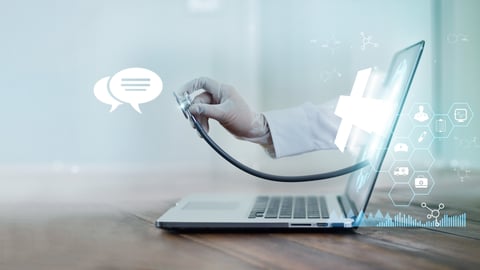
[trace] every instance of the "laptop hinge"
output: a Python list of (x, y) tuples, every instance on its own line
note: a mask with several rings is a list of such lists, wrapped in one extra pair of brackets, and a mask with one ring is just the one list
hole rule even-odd
[(345, 217), (349, 218), (353, 218), (355, 219), (358, 214), (358, 212), (355, 206), (350, 201), (347, 197), (340, 195), (338, 195), (337, 198), (338, 202), (342, 209)]

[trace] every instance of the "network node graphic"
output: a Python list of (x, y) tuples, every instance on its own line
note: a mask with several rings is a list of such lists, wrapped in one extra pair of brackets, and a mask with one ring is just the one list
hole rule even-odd
[(422, 208), (425, 208), (429, 210), (430, 212), (431, 213), (427, 214), (427, 219), (434, 219), (435, 221), (435, 226), (438, 227), (440, 226), (440, 221), (439, 223), (438, 219), (440, 215), (440, 210), (444, 209), (445, 206), (444, 203), (439, 203), (438, 208), (436, 209), (432, 209), (425, 203), (427, 202), (422, 202), (421, 205)]

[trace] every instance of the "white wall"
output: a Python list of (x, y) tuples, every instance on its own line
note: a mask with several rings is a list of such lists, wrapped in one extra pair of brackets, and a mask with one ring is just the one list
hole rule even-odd
[[(349, 94), (357, 71), (364, 68), (376, 66), (385, 72), (394, 53), (399, 50), (420, 40), (426, 40), (426, 47), (406, 104), (407, 110), (416, 102), (430, 102), (432, 94), (431, 79), (432, 46), (431, 23), (431, 1), (377, 1), (373, 0), (315, 1), (273, 1), (262, 1), (259, 14), (261, 24), (260, 47), (260, 87), (262, 91), (263, 108), (267, 110), (295, 106), (308, 101), (318, 104), (328, 101), (342, 95)], [(274, 164), (267, 160), (262, 160), (266, 167), (288, 168), (285, 171), (310, 172), (337, 167), (343, 157), (329, 151), (320, 151), (299, 157), (278, 161)], [(360, 32), (372, 37), (370, 41), (379, 45), (374, 48), (370, 43), (362, 50), (363, 40)], [(400, 122), (398, 133), (409, 133), (412, 128)], [(408, 118), (400, 121), (409, 122)]]
[[(15, 164), (76, 164), (80, 166), (102, 166), (106, 165), (135, 166), (170, 166), (174, 164), (197, 163), (201, 165), (210, 164), (213, 154), (197, 137), (176, 107), (172, 94), (184, 83), (197, 76), (206, 75), (236, 85), (250, 101), (256, 101), (255, 61), (252, 36), (251, 1), (206, 1), (219, 4), (215, 9), (203, 12), (191, 8), (190, 3), (199, 1), (154, 0), (130, 1), (31, 1), (22, 0), (3, 2), (0, 11), (0, 31), (2, 38), (0, 57), (2, 63), (0, 70), (2, 101), (0, 120), (2, 125), (0, 162), (4, 165)], [(114, 113), (109, 113), (109, 107), (93, 97), (93, 86), (98, 79), (113, 74), (121, 69), (135, 66), (148, 68), (160, 74), (164, 82), (164, 91), (155, 101), (142, 105), (143, 114), (137, 114), (130, 106), (122, 105)]]
[[(218, 170), (220, 166), (230, 169), (196, 135), (176, 109), (171, 93), (187, 81), (199, 75), (208, 75), (236, 86), (254, 108), (265, 110), (293, 106), (308, 100), (319, 103), (349, 92), (356, 70), (373, 64), (385, 68), (394, 52), (420, 39), (427, 40), (427, 46), (407, 103), (407, 107), (418, 101), (432, 101), (432, 92), (437, 90), (432, 84), (433, 47), (435, 23), (441, 21), (444, 31), (467, 31), (473, 41), (442, 53), (453, 65), (448, 71), (443, 64), (441, 99), (435, 99), (444, 107), (453, 94), (460, 99), (477, 100), (474, 70), (478, 70), (478, 53), (474, 48), (478, 33), (475, 22), (477, 1), (445, 1), (441, 14), (436, 14), (434, 1), (353, 0), (333, 1), (285, 1), (198, 0), (218, 4), (215, 10), (203, 12), (191, 11), (188, 0), (96, 1), (19, 1), (3, 2), (0, 11), (0, 31), (2, 38), (0, 53), (0, 70), (2, 101), (0, 120), (2, 124), (0, 161), (1, 165), (22, 164), (76, 164), (80, 166), (183, 166), (187, 163)], [(108, 113), (109, 107), (95, 100), (92, 90), (95, 81), (132, 65), (155, 70), (164, 79), (164, 92), (155, 101), (142, 105), (143, 114), (139, 115), (128, 106), (122, 106), (113, 113)], [(239, 158), (252, 164), (266, 159), (258, 147), (237, 141), (215, 125), (212, 134)], [(380, 46), (361, 50), (361, 31), (370, 36)], [(291, 166), (307, 163), (312, 168), (312, 159), (295, 159)], [(340, 41), (334, 50), (321, 46), (330, 41), (329, 47), (335, 45), (335, 40)], [(448, 83), (456, 85), (451, 92)], [(452, 74), (452, 80), (447, 79), (446, 73)], [(334, 69), (343, 75), (337, 78)], [(278, 167), (290, 162), (280, 161)]]
[(432, 12), (435, 16), (434, 29), (436, 43), (435, 52), (436, 63), (434, 76), (435, 80), (434, 89), (438, 94), (433, 98), (437, 110), (447, 112), (453, 103), (458, 102), (469, 104), (474, 114), (471, 123), (466, 127), (456, 128), (447, 140), (436, 146), (436, 155), (444, 166), (461, 167), (465, 169), (480, 169), (480, 162), (478, 158), (480, 151), (480, 125), (478, 125), (480, 114), (480, 99), (478, 77), (480, 66), (480, 53), (478, 44), (480, 35), (480, 18), (478, 14), (480, 7), (480, 2), (473, 0), (456, 1), (450, 0), (434, 1), (434, 8)]

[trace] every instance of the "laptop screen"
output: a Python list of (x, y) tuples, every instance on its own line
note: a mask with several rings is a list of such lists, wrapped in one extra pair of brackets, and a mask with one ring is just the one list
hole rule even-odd
[[(350, 216), (361, 216), (365, 209), (373, 189), (379, 171), (381, 167), (387, 151), (399, 117), (406, 99), (408, 91), (412, 81), (424, 47), (424, 40), (417, 43), (396, 53), (393, 58), (388, 71), (380, 87), (369, 87), (362, 97), (377, 101), (381, 101), (385, 109), (377, 112), (382, 114), (381, 119), (385, 119), (380, 127), (376, 127), (376, 131), (365, 134), (363, 131), (362, 144), (358, 157), (359, 161), (368, 159), (371, 165), (351, 174), (346, 187), (346, 195), (353, 206), (355, 213), (346, 213)], [(356, 132), (353, 128), (352, 133)]]

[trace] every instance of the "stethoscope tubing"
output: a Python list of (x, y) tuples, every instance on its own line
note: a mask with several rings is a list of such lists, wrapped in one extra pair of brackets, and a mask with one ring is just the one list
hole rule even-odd
[(263, 172), (254, 169), (240, 162), (226, 152), (211, 138), (198, 121), (188, 110), (189, 107), (192, 101), (187, 93), (183, 99), (175, 93), (173, 93), (180, 108), (186, 118), (192, 121), (194, 127), (206, 142), (216, 152), (229, 163), (246, 173), (262, 179), (278, 182), (294, 183), (326, 180), (352, 173), (365, 167), (371, 164), (369, 161), (365, 160), (351, 166), (328, 172), (316, 174), (292, 176), (277, 175)]
[(189, 117), (193, 124), (195, 128), (200, 134), (202, 137), (213, 149), (215, 151), (228, 162), (239, 169), (249, 174), (262, 179), (278, 182), (282, 182), (293, 183), (326, 180), (337, 177), (352, 173), (365, 167), (369, 165), (370, 163), (367, 159), (351, 166), (336, 170), (328, 172), (316, 174), (292, 176), (277, 175), (263, 172), (254, 169), (240, 162), (234, 158), (225, 151), (217, 144), (213, 140), (203, 128), (194, 115), (190, 114)]

